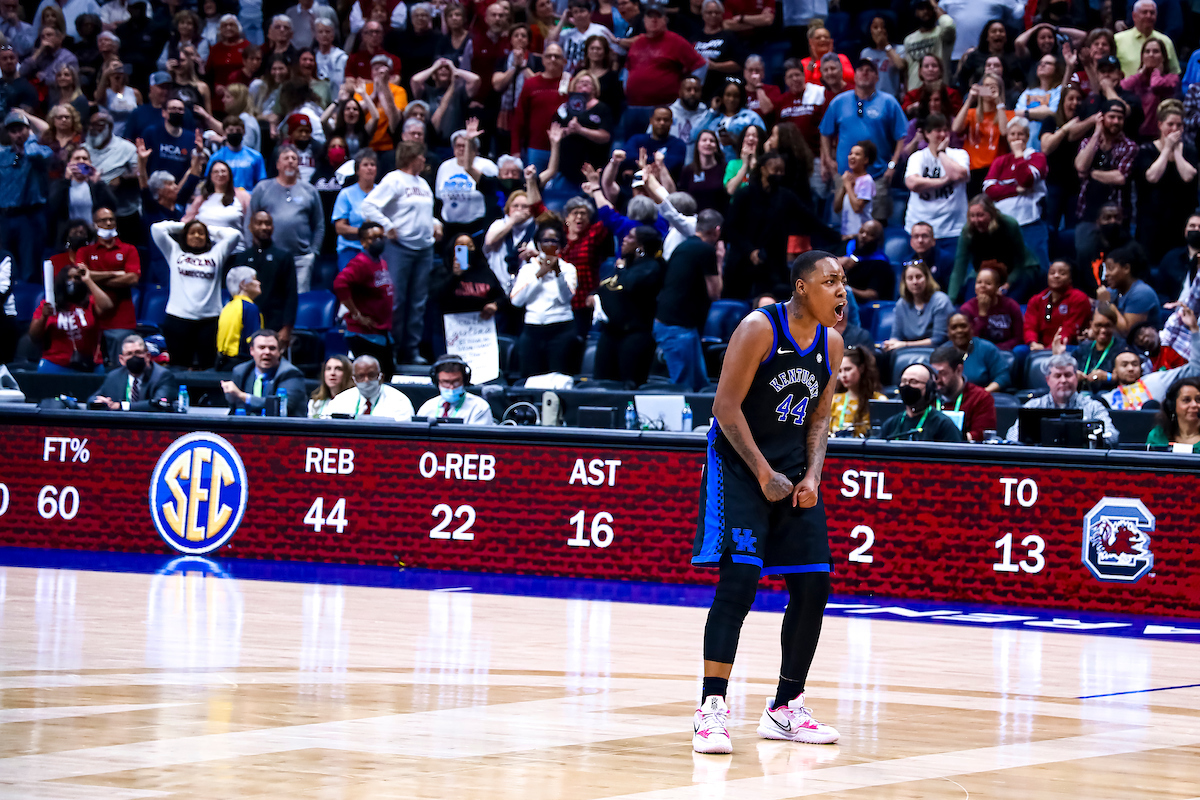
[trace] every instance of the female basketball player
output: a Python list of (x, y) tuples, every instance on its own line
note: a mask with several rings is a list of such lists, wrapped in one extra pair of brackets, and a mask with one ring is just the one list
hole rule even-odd
[(817, 645), (830, 584), (830, 555), (824, 507), (819, 492), (835, 386), (830, 376), (843, 357), (843, 340), (834, 329), (847, 305), (844, 273), (833, 254), (812, 250), (796, 258), (790, 271), (794, 290), (790, 301), (755, 310), (741, 322), (731, 338), (713, 407), (716, 420), (710, 434), (692, 564), (719, 568), (719, 581), (705, 630), (702, 704), (695, 714), (693, 748), (700, 753), (732, 753), (725, 698), (742, 624), (754, 600), (760, 574), (783, 574), (790, 596), (782, 631), (782, 664), (776, 698), (768, 702), (757, 731), (764, 738), (830, 744), (839, 738), (836, 730), (815, 720), (804, 704), (805, 679)]

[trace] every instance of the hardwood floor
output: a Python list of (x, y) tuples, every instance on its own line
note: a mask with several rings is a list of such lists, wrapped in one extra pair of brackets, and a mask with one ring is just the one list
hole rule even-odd
[(0, 797), (66, 800), (172, 798), (596, 800), (768, 800), (811, 796), (846, 800), (996, 798), (1123, 800), (1200, 798), (1200, 688), (1144, 691), (1200, 682), (1197, 645), (1179, 642), (829, 616), (806, 695), (817, 716), (841, 730), (839, 745), (809, 746), (758, 739), (754, 728), (777, 675), (780, 615), (754, 612), (747, 621), (731, 686), (735, 754), (703, 757), (690, 750), (691, 716), (697, 702), (704, 609), (528, 597), (244, 581), (199, 574), (149, 575), (0, 567)]

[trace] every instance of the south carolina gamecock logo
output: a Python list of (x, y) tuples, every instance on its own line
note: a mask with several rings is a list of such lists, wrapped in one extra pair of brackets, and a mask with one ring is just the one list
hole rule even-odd
[(1155, 518), (1141, 501), (1135, 499), (1106, 497), (1094, 506), (1084, 518), (1083, 562), (1096, 578), (1103, 581), (1136, 582), (1153, 568), (1154, 560), (1150, 537), (1156, 526)]
[(175, 441), (159, 458), (152, 477), (149, 496), (150, 511), (156, 530), (171, 547), (183, 553), (195, 555), (213, 551), (227, 542), (239, 526), (247, 505), (248, 483), (244, 465), (237, 452), (228, 441), (213, 433), (191, 433)]

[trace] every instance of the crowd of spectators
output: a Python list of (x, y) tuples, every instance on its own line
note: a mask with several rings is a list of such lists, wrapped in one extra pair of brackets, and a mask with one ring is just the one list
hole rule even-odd
[[(934, 430), (923, 411), (957, 401), (947, 418), (964, 438), (980, 439), (982, 396), (1014, 388), (1010, 364), (1045, 349), (1050, 402), (1068, 405), (1064, 380), (1105, 408), (1191, 403), (1189, 392), (1150, 378), (1191, 368), (1195, 312), (1200, 311), (1198, 182), (1200, 114), (1200, 12), (1176, 0), (1123, 2), (918, 0), (888, 3), (803, 0), (480, 0), (468, 4), (390, 0), (321, 1), (5, 2), (0, 7), (0, 227), (0, 361), (32, 356), (44, 372), (102, 372), (144, 359), (133, 289), (168, 291), (161, 335), (173, 369), (231, 369), (230, 402), (247, 404), (247, 379), (287, 376), (299, 297), (313, 290), (336, 294), (352, 362), (328, 354), (311, 411), (324, 414), (352, 401), (400, 417), (413, 412), (372, 386), (405, 365), (426, 365), (446, 350), (441, 314), (476, 312), (515, 340), (521, 374), (579, 373), (589, 336), (595, 339), (593, 378), (634, 386), (645, 383), (659, 352), (672, 382), (694, 392), (711, 383), (701, 332), (713, 300), (734, 299), (757, 305), (787, 298), (789, 261), (811, 247), (838, 253), (856, 304), (895, 303), (890, 330), (849, 328), (837, 428), (862, 434), (869, 401), (887, 381), (922, 395), (911, 429)], [(41, 283), (48, 258), (56, 294), (18, 323), (13, 287)], [(919, 364), (892, 374), (910, 347), (936, 349)]]

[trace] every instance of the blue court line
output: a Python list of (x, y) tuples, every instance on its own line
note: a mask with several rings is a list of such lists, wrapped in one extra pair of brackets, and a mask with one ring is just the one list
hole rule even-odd
[[(708, 608), (714, 596), (715, 586), (433, 570), (408, 567), (224, 558), (216, 555), (186, 556), (166, 550), (158, 554), (0, 546), (0, 566), (148, 574), (207, 573), (219, 578), (431, 591), (463, 591), (488, 594)], [(1081, 611), (878, 597), (868, 593), (857, 596), (832, 596), (825, 615), (917, 623), (1033, 631), (1029, 624), (1037, 624), (1040, 631), (1162, 640), (1164, 636), (1144, 633), (1147, 624), (1173, 628), (1169, 640), (1200, 644), (1200, 628), (1194, 620)], [(787, 592), (759, 588), (753, 610), (782, 614), (789, 600)], [(1078, 627), (1046, 625), (1059, 618), (1080, 623)], [(1012, 620), (986, 618), (993, 615), (1012, 616)]]
[(1078, 697), (1077, 699), (1092, 699), (1117, 696), (1138, 694), (1190, 688), (1199, 688), (1200, 684), (1184, 685), (1153, 688), (1150, 689), (1136, 690)]

